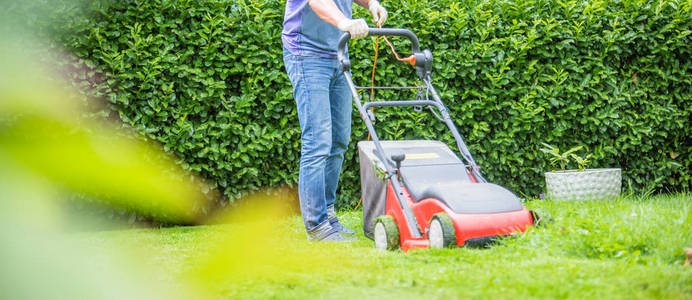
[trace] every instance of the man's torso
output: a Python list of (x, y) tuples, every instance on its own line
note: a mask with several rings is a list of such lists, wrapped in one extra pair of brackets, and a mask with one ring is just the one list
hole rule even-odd
[[(342, 33), (339, 29), (321, 20), (310, 7), (307, 0), (287, 0), (286, 4), (282, 35), (283, 46), (295, 55), (305, 56), (314, 55), (324, 57), (335, 57), (337, 48), (338, 41)], [(347, 18), (351, 18), (352, 14), (352, 10), (353, 0), (334, 0), (337, 6)]]

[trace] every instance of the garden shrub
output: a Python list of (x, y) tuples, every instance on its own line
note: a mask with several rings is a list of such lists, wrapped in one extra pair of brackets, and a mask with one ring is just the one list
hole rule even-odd
[[(485, 177), (525, 196), (537, 196), (544, 188), (543, 172), (553, 169), (540, 149), (542, 142), (565, 148), (583, 144), (593, 156), (591, 167), (622, 167), (625, 188), (635, 191), (689, 190), (691, 183), (692, 121), (692, 71), (690, 39), (692, 19), (689, 1), (606, 0), (602, 1), (515, 1), (497, 0), (451, 1), (383, 0), (391, 15), (387, 27), (407, 27), (419, 35), (422, 47), (434, 51), (433, 79)], [(297, 182), (300, 134), (291, 86), (283, 67), (281, 37), (284, 1), (272, 0), (219, 1), (156, 0), (142, 1), (91, 1), (79, 20), (63, 21), (66, 34), (54, 34), (55, 39), (96, 71), (80, 73), (78, 81), (91, 83), (96, 95), (108, 101), (111, 113), (146, 137), (160, 142), (166, 150), (178, 156), (183, 166), (202, 175), (232, 200), (246, 191)], [(450, 135), (440, 135), (444, 127), (428, 111), (376, 110), (381, 138), (438, 138), (450, 143)], [(352, 207), (359, 201), (359, 178), (355, 142), (366, 139), (367, 133), (354, 109), (352, 144), (346, 154), (338, 207)], [(386, 45), (381, 44), (375, 83), (415, 85), (413, 69), (393, 60)], [(373, 55), (372, 39), (364, 39), (350, 43), (354, 79), (361, 85), (369, 84)], [(377, 99), (412, 96), (407, 93), (376, 92)], [(392, 38), (399, 52), (408, 53), (408, 42)], [(356, 16), (370, 18), (364, 9), (355, 9)], [(42, 32), (50, 34), (58, 28), (42, 28)]]

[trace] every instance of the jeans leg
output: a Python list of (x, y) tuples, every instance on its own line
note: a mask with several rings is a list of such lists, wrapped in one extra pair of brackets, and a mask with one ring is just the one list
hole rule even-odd
[[(326, 164), (325, 182), (326, 202), (328, 208), (334, 205), (341, 170), (344, 159), (344, 153), (349, 145), (351, 130), (352, 96), (343, 73), (339, 72), (337, 67), (331, 83), (330, 94), (330, 111), (332, 123), (331, 132), (331, 136), (332, 142)], [(330, 214), (330, 218), (335, 217)], [(333, 206), (331, 210), (333, 213)]]
[(325, 170), (332, 143), (331, 129), (331, 116), (329, 100), (329, 91), (331, 78), (333, 71), (329, 60), (317, 58), (306, 58), (289, 55), (284, 55), (287, 72), (294, 88), (294, 93), (301, 130), (301, 152), (298, 187), (301, 212), (309, 238), (320, 239), (334, 231), (327, 221), (325, 191)]

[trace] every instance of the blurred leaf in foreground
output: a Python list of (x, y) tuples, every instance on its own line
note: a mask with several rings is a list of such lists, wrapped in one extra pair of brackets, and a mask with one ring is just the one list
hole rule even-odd
[(206, 298), (185, 284), (173, 286), (156, 280), (155, 271), (140, 264), (148, 255), (122, 247), (92, 251), (75, 240), (73, 235), (65, 233), (64, 224), (68, 222), (62, 206), (65, 194), (80, 194), (112, 206), (129, 210), (162, 221), (185, 223), (194, 222), (208, 203), (192, 175), (187, 174), (157, 148), (125, 133), (114, 126), (82, 118), (78, 98), (57, 75), (50, 72), (24, 52), (40, 45), (25, 34), (5, 30), (8, 24), (0, 20), (3, 33), (0, 37), (0, 102), (0, 246), (0, 299), (149, 299)]

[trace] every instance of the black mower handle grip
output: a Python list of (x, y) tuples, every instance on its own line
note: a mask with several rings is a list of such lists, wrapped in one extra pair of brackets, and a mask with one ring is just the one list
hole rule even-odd
[[(417, 37), (414, 33), (409, 30), (400, 28), (368, 28), (368, 36), (400, 36), (407, 37), (411, 42), (412, 53), (420, 53), (420, 45), (419, 41)], [(346, 55), (346, 43), (350, 40), (351, 36), (349, 32), (345, 32), (340, 38), (338, 45), (337, 54), (338, 59), (343, 71), (345, 69), (350, 69), (350, 62)]]

